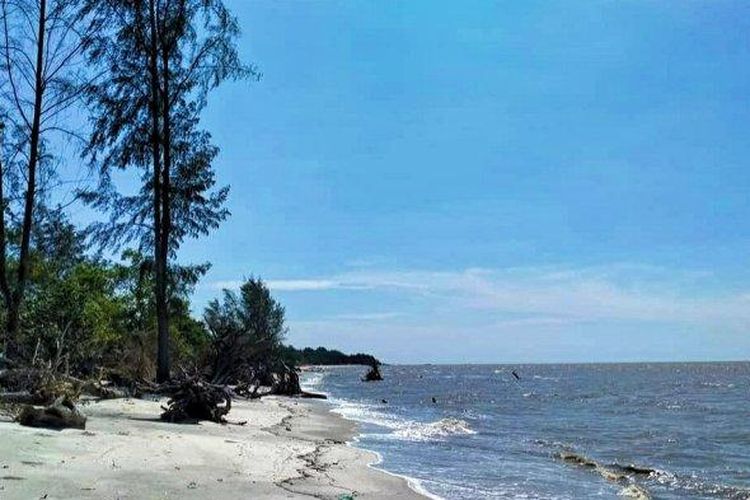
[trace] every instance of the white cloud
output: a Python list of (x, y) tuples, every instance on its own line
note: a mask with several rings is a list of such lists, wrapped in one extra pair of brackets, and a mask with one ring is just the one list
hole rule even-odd
[(299, 279), (297, 280), (271, 280), (267, 282), (269, 288), (276, 291), (303, 291), (328, 290), (340, 288), (339, 283), (332, 280)]
[[(539, 267), (495, 269), (472, 268), (453, 271), (387, 270), (363, 270), (347, 272), (319, 279), (331, 284), (330, 296), (322, 294), (313, 300), (327, 302), (326, 313), (317, 313), (315, 308), (291, 316), (288, 324), (293, 343), (303, 345), (332, 345), (343, 349), (373, 351), (392, 361), (418, 362), (581, 361), (602, 360), (737, 359), (747, 356), (750, 345), (746, 333), (750, 327), (750, 290), (732, 290), (709, 272), (681, 272), (662, 268), (629, 264), (585, 268)], [(353, 303), (357, 309), (388, 305), (390, 311), (369, 313), (349, 312)]]
[[(267, 282), (272, 290), (286, 292), (347, 290), (376, 291), (424, 298), (435, 310), (464, 309), (496, 313), (503, 324), (508, 325), (515, 321), (543, 323), (600, 320), (623, 320), (719, 323), (731, 322), (750, 323), (750, 292), (709, 296), (699, 292), (701, 280), (710, 279), (710, 273), (693, 272), (681, 273), (658, 267), (629, 264), (614, 264), (609, 266), (582, 268), (538, 267), (495, 269), (472, 268), (456, 271), (428, 271), (404, 270), (384, 271), (370, 270), (352, 271), (322, 278), (271, 280)], [(340, 321), (387, 320), (397, 317), (393, 313), (356, 316), (343, 313), (337, 317)], [(240, 282), (217, 282), (213, 288), (236, 288)]]
[(227, 289), (231, 290), (239, 288), (243, 282), (236, 280), (225, 280), (221, 281), (216, 281), (212, 282), (207, 285), (209, 289), (216, 290), (222, 290)]
[[(275, 291), (311, 291), (330, 290), (348, 287), (346, 285), (333, 280), (325, 279), (292, 279), (290, 280), (270, 280), (266, 281), (266, 285), (271, 289)], [(230, 280), (228, 281), (217, 281), (213, 282), (208, 286), (212, 289), (219, 290), (225, 289), (234, 290), (239, 289), (244, 282), (240, 280)]]

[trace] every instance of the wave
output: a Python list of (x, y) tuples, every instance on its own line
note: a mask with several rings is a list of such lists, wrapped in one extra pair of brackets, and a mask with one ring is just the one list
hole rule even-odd
[(305, 391), (315, 392), (321, 384), (325, 376), (325, 372), (319, 371), (306, 371), (301, 374), (300, 379), (300, 387)]
[(410, 441), (419, 441), (442, 440), (451, 436), (476, 434), (467, 421), (453, 417), (448, 417), (432, 422), (425, 423), (397, 416), (391, 413), (384, 412), (371, 405), (350, 402), (333, 398), (331, 402), (336, 406), (332, 411), (349, 419), (383, 428), (391, 431), (386, 434), (368, 434), (369, 436)]
[(476, 434), (476, 431), (472, 430), (467, 422), (456, 418), (449, 417), (427, 424), (423, 424), (416, 422), (410, 422), (410, 425), (396, 431), (394, 434), (407, 440), (418, 441), (423, 441), (443, 438), (455, 435), (465, 435)]
[(735, 387), (734, 383), (709, 382), (708, 382), (700, 382), (698, 385), (701, 387), (722, 388), (730, 388), (730, 389)]

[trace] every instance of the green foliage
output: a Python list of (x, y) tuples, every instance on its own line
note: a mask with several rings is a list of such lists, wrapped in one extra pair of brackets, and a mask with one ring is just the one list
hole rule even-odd
[(282, 341), (286, 333), (284, 322), (285, 312), (284, 307), (272, 297), (269, 290), (260, 278), (250, 278), (240, 288), (239, 293), (224, 289), (222, 300), (215, 300), (210, 303), (204, 314), (204, 320), (212, 339), (213, 351), (213, 378), (217, 381), (234, 381), (240, 376), (239, 372), (247, 368), (255, 368), (281, 361)]
[(33, 343), (34, 358), (46, 360), (58, 368), (64, 363), (78, 371), (84, 371), (93, 364), (99, 363), (113, 352), (124, 332), (125, 302), (115, 293), (117, 287), (116, 272), (100, 263), (88, 261), (76, 264), (72, 268), (55, 279), (41, 279), (33, 287), (23, 312), (22, 329), (28, 353)]
[[(30, 279), (27, 299), (22, 310), (20, 344), (26, 361), (85, 376), (98, 367), (108, 367), (126, 371), (135, 376), (152, 377), (156, 348), (155, 309), (151, 259), (131, 250), (124, 252), (121, 263), (112, 263), (86, 254), (84, 236), (59, 212), (48, 212), (46, 218), (38, 223), (32, 256), (34, 264)], [(177, 362), (188, 367), (194, 366), (205, 354), (209, 339), (203, 324), (191, 316), (188, 297), (198, 280), (208, 270), (208, 264), (197, 266), (175, 266), (172, 273), (170, 310), (173, 317), (172, 332), (173, 351)]]

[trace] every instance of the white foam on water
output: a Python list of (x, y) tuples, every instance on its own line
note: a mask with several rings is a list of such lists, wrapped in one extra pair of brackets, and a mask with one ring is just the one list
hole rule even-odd
[(458, 418), (448, 417), (432, 422), (426, 423), (404, 418), (388, 413), (380, 411), (375, 407), (365, 404), (351, 402), (334, 398), (330, 401), (335, 405), (333, 411), (349, 419), (383, 428), (391, 432), (377, 436), (410, 441), (418, 441), (441, 440), (450, 436), (477, 434), (466, 421)]
[(323, 380), (325, 373), (316, 371), (317, 372), (304, 372), (300, 378), (300, 386), (303, 390), (312, 392), (316, 391), (321, 384)]
[(443, 438), (456, 435), (467, 435), (476, 434), (476, 431), (472, 430), (467, 422), (458, 418), (447, 417), (431, 423), (425, 424), (414, 422), (410, 425), (396, 431), (394, 434), (407, 440), (420, 441), (424, 441)]

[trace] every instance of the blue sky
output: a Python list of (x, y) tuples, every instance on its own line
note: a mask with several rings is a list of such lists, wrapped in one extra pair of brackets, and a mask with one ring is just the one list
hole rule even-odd
[(196, 309), (246, 275), (262, 275), (287, 307), (291, 343), (373, 352), (390, 362), (525, 362), (750, 359), (750, 135), (750, 3), (738, 1), (395, 2), (228, 1), (244, 27), (240, 51), (264, 73), (261, 82), (228, 83), (213, 94), (203, 121), (223, 151), (216, 165), (220, 181), (231, 185), (231, 219), (210, 237), (186, 244), (180, 256), (186, 262), (212, 261), (213, 267), (196, 292)]

